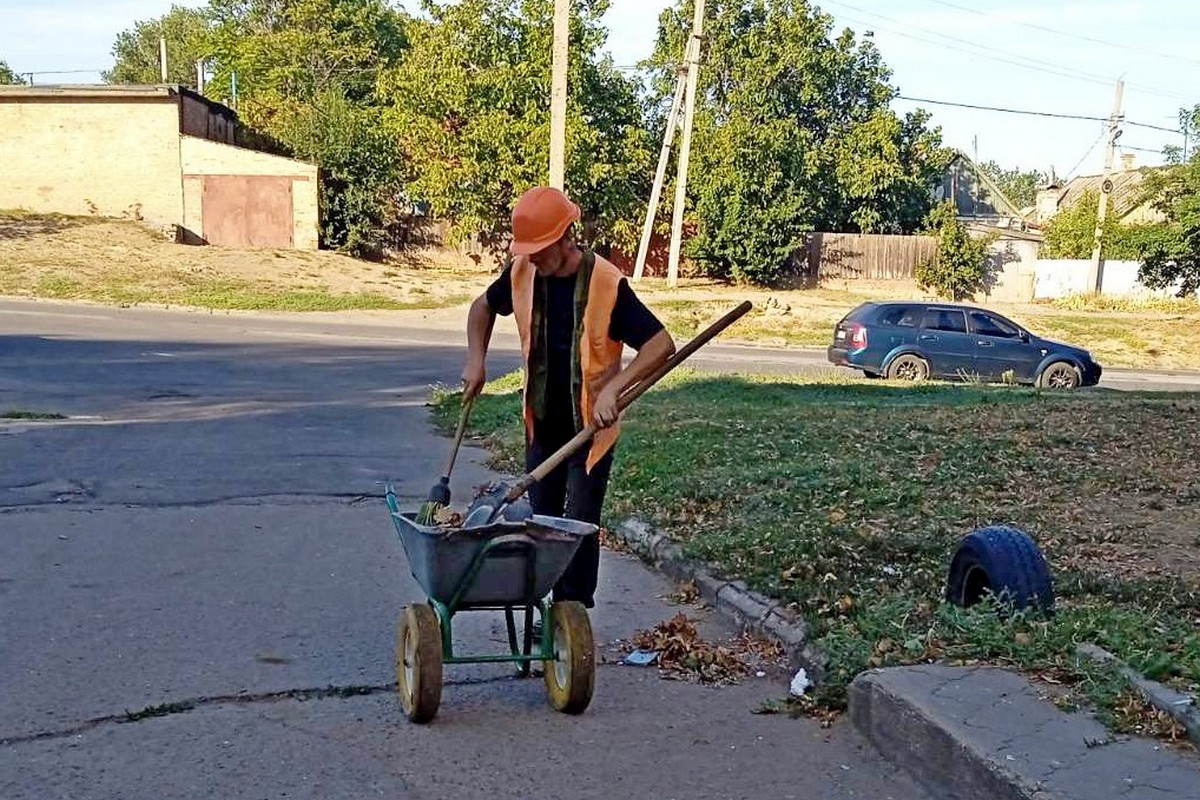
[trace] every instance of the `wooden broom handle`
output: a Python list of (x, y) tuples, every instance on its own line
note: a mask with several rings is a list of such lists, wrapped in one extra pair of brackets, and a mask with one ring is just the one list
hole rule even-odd
[[(618, 410), (622, 411), (662, 378), (701, 347), (751, 310), (753, 304), (749, 301), (745, 301), (696, 336), (658, 366), (639, 382), (625, 390), (618, 399)], [(541, 480), (564, 462), (590, 440), (599, 429), (590, 422), (586, 427), (515, 484), (505, 496), (505, 503), (511, 503), (521, 496), (535, 483)]]
[(447, 477), (451, 475), (458, 451), (465, 432), (467, 422), (475, 397), (471, 396), (465, 403), (462, 409), (454, 443), (446, 470), (444, 474)]

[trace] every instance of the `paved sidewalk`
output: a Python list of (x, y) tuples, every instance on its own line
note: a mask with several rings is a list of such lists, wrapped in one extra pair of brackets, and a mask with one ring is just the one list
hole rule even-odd
[(1178, 751), (1147, 739), (1114, 736), (1089, 714), (1064, 712), (1040, 697), (1023, 677), (1000, 669), (923, 666), (875, 670), (859, 676), (851, 687), (850, 714), (855, 726), (886, 756), (946, 800), (1110, 800), (1195, 800), (1200, 797), (1200, 760), (1193, 753)]

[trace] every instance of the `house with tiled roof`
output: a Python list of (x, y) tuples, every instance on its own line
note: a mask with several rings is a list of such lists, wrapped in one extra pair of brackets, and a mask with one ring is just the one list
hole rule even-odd
[[(1163, 216), (1146, 196), (1144, 184), (1146, 177), (1163, 168), (1136, 168), (1132, 154), (1123, 156), (1119, 167), (1111, 172), (1108, 179), (1111, 183), (1109, 201), (1108, 215), (1126, 224), (1148, 224), (1163, 221)], [(1073, 207), (1081, 202), (1090, 194), (1097, 199), (1102, 191), (1105, 177), (1101, 174), (1076, 177), (1064, 183), (1051, 184), (1040, 191), (1037, 198), (1035, 215), (1037, 223), (1044, 223), (1061, 210)]]

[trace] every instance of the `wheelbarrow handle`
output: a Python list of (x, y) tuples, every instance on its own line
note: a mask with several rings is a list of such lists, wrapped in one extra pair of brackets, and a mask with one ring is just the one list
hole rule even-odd
[[(624, 391), (618, 399), (618, 410), (623, 411), (652, 386), (700, 348), (751, 310), (753, 304), (749, 301), (744, 301), (700, 333), (662, 362), (644, 378)], [(505, 504), (513, 502), (524, 494), (535, 483), (546, 477), (589, 441), (600, 428), (590, 422), (586, 427), (511, 487), (504, 500)]]

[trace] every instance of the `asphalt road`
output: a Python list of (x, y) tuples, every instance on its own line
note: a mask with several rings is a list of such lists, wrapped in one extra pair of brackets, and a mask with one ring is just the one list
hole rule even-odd
[[(654, 671), (620, 666), (614, 643), (679, 611), (663, 599), (673, 587), (629, 557), (605, 553), (600, 601), (592, 616), (602, 655), (594, 704), (581, 718), (558, 715), (546, 706), (540, 681), (517, 681), (505, 667), (449, 668), (441, 715), (427, 728), (405, 722), (392, 686), (395, 620), (404, 603), (421, 601), (378, 493), (389, 479), (414, 508), (444, 465), (447, 442), (430, 434), (425, 403), (430, 385), (456, 381), (462, 358), (462, 334), (410, 316), (323, 317), (321, 321), (2, 301), (0, 305), (0, 408), (65, 413), (64, 422), (0, 422), (0, 797), (5, 798), (438, 798), (923, 798), (925, 794), (871, 751), (844, 721), (825, 731), (811, 720), (750, 713), (762, 702), (785, 694), (787, 675), (772, 674), (720, 689), (661, 680)], [(491, 614), (465, 615), (456, 629), (459, 646), (495, 647), (502, 628)], [(489, 476), (482, 451), (465, 449), (452, 487), (459, 502)], [(498, 346), (493, 370), (515, 366), (515, 353)], [(701, 611), (710, 636), (730, 633)]]
[[(114, 308), (79, 304), (0, 299), (0, 335), (9, 330), (55, 335), (59, 329), (72, 331), (74, 335), (127, 338), (150, 332), (173, 341), (199, 335), (205, 340), (235, 344), (246, 340), (368, 347), (434, 347), (455, 349), (460, 359), (465, 345), (465, 314), (460, 310), (393, 312), (362, 312), (301, 315)], [(775, 348), (724, 344), (719, 337), (689, 359), (687, 365), (699, 369), (734, 373), (749, 372), (784, 374), (838, 374), (855, 380), (858, 372), (830, 365), (822, 348)], [(1098, 388), (1125, 391), (1200, 392), (1200, 370), (1139, 370), (1106, 366)], [(496, 327), (488, 366), (492, 374), (517, 367), (519, 346), (511, 320), (500, 320)], [(441, 380), (456, 384), (458, 373), (455, 368)]]

